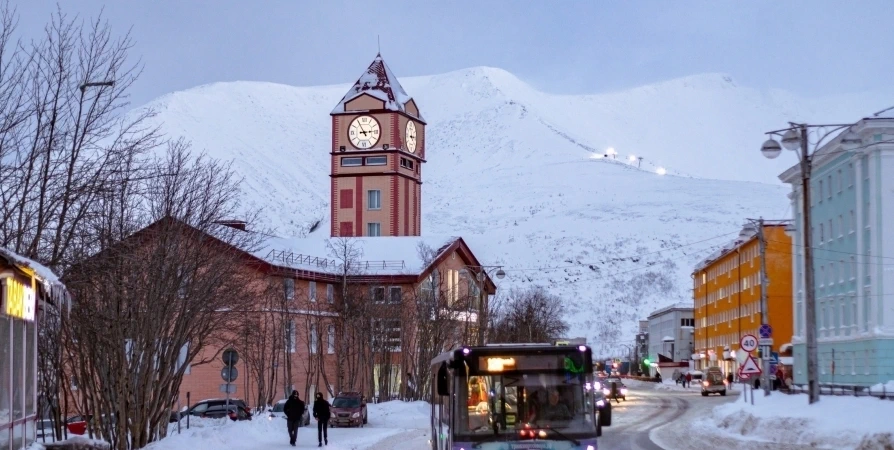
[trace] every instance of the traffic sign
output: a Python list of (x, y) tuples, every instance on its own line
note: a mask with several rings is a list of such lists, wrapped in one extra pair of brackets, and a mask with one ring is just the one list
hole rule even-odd
[(222, 359), (225, 365), (229, 366), (233, 366), (239, 361), (239, 357), (238, 352), (234, 349), (230, 348), (225, 350), (222, 355)]
[(768, 324), (762, 324), (759, 329), (759, 334), (761, 338), (766, 339), (771, 338), (772, 336), (772, 327)]
[(238, 369), (234, 366), (224, 366), (221, 371), (221, 376), (223, 380), (229, 383), (235, 381), (238, 377)]
[(758, 345), (758, 339), (754, 335), (748, 334), (741, 337), (740, 342), (740, 346), (743, 351), (747, 352), (751, 352), (757, 349)]
[(759, 339), (759, 345), (762, 346), (772, 346), (774, 341), (773, 340), (772, 338), (763, 338)]
[(769, 366), (769, 371), (771, 374), (775, 374), (777, 370), (777, 364), (771, 362)]
[(753, 357), (749, 357), (741, 367), (740, 366), (739, 373), (741, 375), (758, 375), (762, 373), (762, 371)]

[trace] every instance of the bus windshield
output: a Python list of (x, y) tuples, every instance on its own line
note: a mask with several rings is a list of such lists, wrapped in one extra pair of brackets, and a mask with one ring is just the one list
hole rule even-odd
[(563, 433), (592, 433), (595, 429), (592, 403), (584, 376), (558, 373), (554, 371), (544, 372), (535, 371), (527, 373), (497, 374), (471, 372), (467, 377), (459, 376), (455, 377), (456, 389), (456, 433), (470, 436), (513, 433), (522, 427), (549, 428)]

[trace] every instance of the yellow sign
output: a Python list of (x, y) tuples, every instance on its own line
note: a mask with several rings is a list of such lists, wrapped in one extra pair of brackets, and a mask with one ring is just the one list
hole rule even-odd
[(515, 368), (515, 362), (514, 358), (491, 357), (487, 359), (487, 370), (490, 372), (498, 372), (502, 371), (506, 368)]
[(10, 277), (4, 280), (4, 293), (3, 304), (5, 304), (5, 312), (8, 316), (28, 321), (34, 321), (36, 308), (34, 291), (32, 287)]

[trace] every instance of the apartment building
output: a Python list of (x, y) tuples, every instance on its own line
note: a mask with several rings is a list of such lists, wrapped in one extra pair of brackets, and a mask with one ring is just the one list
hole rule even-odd
[[(757, 336), (761, 323), (760, 282), (760, 248), (756, 225), (748, 224), (743, 227), (738, 238), (707, 258), (695, 267), (692, 275), (694, 284), (695, 351), (692, 357), (698, 370), (718, 365), (726, 372), (739, 369), (736, 357), (741, 336), (751, 334)], [(773, 351), (778, 352), (780, 348), (790, 347), (793, 328), (791, 278), (792, 267), (791, 238), (786, 231), (787, 223), (764, 224), (764, 232), (766, 244), (766, 258), (768, 321), (773, 329)]]

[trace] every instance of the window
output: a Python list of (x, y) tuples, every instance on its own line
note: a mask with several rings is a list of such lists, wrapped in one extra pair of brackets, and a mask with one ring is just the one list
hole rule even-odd
[(832, 192), (833, 188), (832, 183), (832, 177), (830, 174), (827, 178), (827, 184), (828, 198), (831, 199), (832, 197)]
[(353, 208), (353, 189), (341, 189), (340, 192), (339, 204), (340, 208), (347, 209)]
[(380, 223), (368, 223), (367, 226), (367, 236), (381, 236), (381, 227)]
[(309, 289), (308, 291), (309, 295), (309, 299), (312, 303), (316, 301), (316, 282), (314, 281), (310, 281), (309, 284)]
[(335, 354), (335, 326), (330, 324), (327, 329), (327, 354)]
[(401, 347), (401, 323), (399, 319), (373, 319), (373, 351), (400, 351)]
[(339, 227), (339, 235), (343, 237), (350, 237), (354, 235), (353, 222), (340, 222)]
[(363, 159), (360, 157), (341, 157), (341, 165), (344, 167), (348, 167), (363, 166)]
[(829, 219), (828, 224), (828, 235), (829, 233), (828, 239), (831, 243), (834, 237), (834, 224), (832, 219)]
[(384, 303), (385, 299), (385, 287), (382, 286), (370, 287), (370, 294), (371, 300), (375, 303)]
[(310, 342), (309, 340), (310, 348), (310, 354), (317, 354), (318, 340), (318, 336), (317, 331), (316, 324), (311, 324), (309, 334), (310, 332)]
[(334, 286), (330, 284), (326, 284), (327, 298), (327, 302), (331, 304), (334, 303)]
[(821, 222), (819, 225), (819, 237), (818, 241), (821, 245), (824, 240), (824, 226)]
[(381, 190), (367, 190), (367, 210), (381, 210)]
[(850, 260), (850, 267), (851, 265), (850, 274), (850, 280), (854, 280), (856, 277), (856, 264), (855, 257), (851, 255)]
[(284, 278), (283, 281), (284, 291), (286, 300), (290, 300), (294, 299), (295, 293), (295, 280), (291, 278)]
[(294, 353), (296, 350), (296, 332), (295, 325), (294, 321), (287, 321), (285, 329), (286, 337), (286, 347), (289, 353)]
[(851, 189), (854, 185), (854, 168), (853, 163), (849, 163), (848, 166), (848, 185)]
[(845, 228), (843, 220), (843, 215), (839, 215), (838, 218), (838, 235), (840, 239), (844, 236), (844, 232)]
[(818, 202), (821, 203), (823, 202), (823, 197), (824, 189), (823, 180), (819, 180), (818, 191)]
[(824, 286), (825, 284), (825, 266), (821, 265), (820, 268), (820, 274), (819, 281), (820, 286)]
[(402, 303), (402, 291), (400, 286), (392, 286), (389, 290), (389, 303)]
[(414, 161), (410, 159), (401, 157), (400, 162), (401, 167), (412, 170), (414, 169)]
[(841, 194), (843, 190), (843, 177), (842, 170), (838, 169), (837, 173), (838, 189), (838, 193)]
[(365, 157), (365, 165), (370, 166), (382, 166), (387, 164), (387, 156), (375, 156), (373, 157)]

